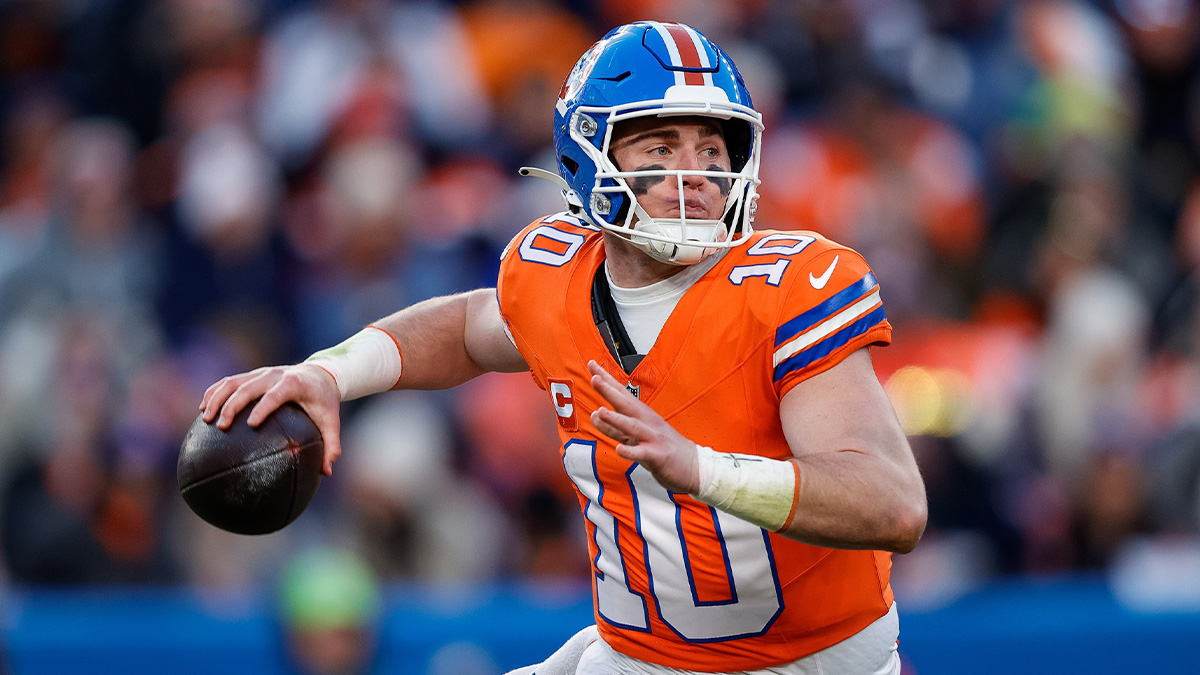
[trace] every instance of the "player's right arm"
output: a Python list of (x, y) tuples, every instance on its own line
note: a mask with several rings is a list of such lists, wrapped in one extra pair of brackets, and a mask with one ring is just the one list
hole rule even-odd
[(486, 372), (517, 372), (528, 370), (528, 366), (506, 333), (495, 290), (490, 288), (429, 300), (409, 307), (379, 321), (373, 325), (385, 330), (396, 340), (403, 356), (403, 370), (396, 388), (411, 389), (444, 389), (458, 385)]
[(204, 420), (226, 430), (237, 413), (258, 398), (247, 422), (254, 427), (287, 401), (295, 402), (304, 409), (320, 429), (325, 449), (323, 472), (330, 476), (333, 462), (341, 455), (339, 402), (390, 389), (443, 389), (458, 385), (487, 371), (516, 372), (529, 368), (507, 336), (494, 289), (483, 289), (427, 300), (404, 309), (378, 321), (341, 344), (318, 353), (300, 364), (266, 367), (224, 378), (208, 388), (199, 407)]

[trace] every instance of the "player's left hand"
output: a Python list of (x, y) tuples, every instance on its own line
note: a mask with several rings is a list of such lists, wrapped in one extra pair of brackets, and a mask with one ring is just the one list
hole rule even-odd
[(587, 364), (592, 375), (591, 384), (613, 408), (601, 407), (591, 415), (591, 421), (601, 432), (618, 442), (616, 450), (621, 457), (644, 465), (664, 487), (675, 492), (695, 493), (698, 488), (697, 445), (677, 432), (659, 413), (638, 399), (593, 360)]

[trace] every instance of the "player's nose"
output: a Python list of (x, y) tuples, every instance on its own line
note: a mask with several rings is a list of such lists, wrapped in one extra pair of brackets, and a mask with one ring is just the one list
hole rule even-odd
[[(681, 171), (702, 171), (707, 170), (707, 164), (703, 163), (703, 159), (698, 151), (689, 153), (683, 153), (676, 168)], [(682, 176), (684, 187), (697, 187), (708, 179), (704, 175), (684, 173)]]
[(679, 158), (677, 168), (681, 170), (703, 170), (705, 166), (703, 162), (703, 158), (699, 149), (691, 149), (691, 151), (679, 153)]

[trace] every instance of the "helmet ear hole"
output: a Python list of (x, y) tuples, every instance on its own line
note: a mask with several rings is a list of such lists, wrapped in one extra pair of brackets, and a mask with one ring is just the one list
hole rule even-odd
[(559, 160), (563, 167), (573, 176), (576, 174), (579, 168), (579, 163), (564, 154), (559, 157)]

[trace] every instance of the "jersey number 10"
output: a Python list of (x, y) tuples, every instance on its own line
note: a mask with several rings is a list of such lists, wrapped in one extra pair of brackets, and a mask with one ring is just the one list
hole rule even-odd
[[(635, 463), (625, 475), (624, 485), (606, 485), (600, 480), (596, 466), (596, 442), (571, 439), (564, 447), (563, 461), (568, 474), (587, 501), (584, 514), (594, 527), (594, 542), (598, 551), (593, 563), (596, 571), (594, 581), (598, 614), (609, 624), (627, 630), (650, 631), (649, 608), (645, 594), (632, 589), (627, 560), (645, 560), (648, 591), (661, 621), (684, 640), (691, 642), (714, 642), (761, 635), (770, 627), (782, 609), (782, 595), (768, 535), (762, 528), (718, 510), (710, 508), (730, 590), (728, 600), (704, 601), (699, 598), (689, 557), (689, 543), (684, 535), (676, 495), (663, 488), (645, 468)], [(627, 492), (632, 497), (634, 529), (621, 525), (610, 511), (606, 495), (606, 491)], [(691, 546), (713, 546), (713, 542), (690, 542)]]

